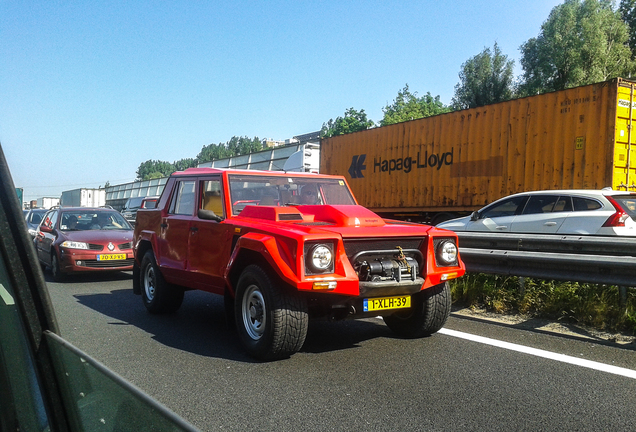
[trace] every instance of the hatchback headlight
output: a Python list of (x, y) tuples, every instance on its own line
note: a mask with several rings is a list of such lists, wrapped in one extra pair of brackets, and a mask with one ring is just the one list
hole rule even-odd
[(458, 252), (456, 244), (451, 240), (446, 240), (441, 242), (437, 245), (436, 252), (436, 257), (439, 265), (456, 265), (457, 261), (457, 254)]
[(74, 249), (85, 249), (85, 250), (89, 249), (88, 244), (83, 242), (68, 241), (64, 241), (60, 246), (65, 248)]
[(333, 246), (329, 244), (318, 244), (311, 246), (306, 255), (306, 261), (307, 269), (309, 274), (323, 273), (332, 272), (334, 259), (333, 252)]

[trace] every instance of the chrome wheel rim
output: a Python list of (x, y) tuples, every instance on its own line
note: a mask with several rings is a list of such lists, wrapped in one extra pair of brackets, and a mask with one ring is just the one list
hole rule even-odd
[(145, 294), (148, 301), (152, 301), (155, 295), (155, 278), (154, 269), (152, 265), (148, 265), (144, 273), (144, 279), (143, 283), (144, 289)]
[(258, 340), (263, 336), (265, 329), (265, 321), (266, 317), (265, 302), (261, 291), (257, 285), (250, 285), (247, 289), (242, 301), (242, 306), (241, 308), (244, 327), (248, 335), (254, 340)]

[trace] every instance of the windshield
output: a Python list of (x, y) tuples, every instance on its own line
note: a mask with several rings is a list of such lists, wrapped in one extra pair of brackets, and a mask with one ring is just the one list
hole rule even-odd
[(60, 223), (60, 230), (65, 231), (103, 230), (132, 230), (130, 224), (124, 219), (122, 215), (114, 211), (105, 210), (103, 211), (94, 211), (96, 210), (84, 211), (83, 210), (63, 212)]
[(136, 209), (140, 208), (144, 197), (137, 197), (135, 198), (130, 198), (126, 204), (124, 209)]
[(355, 201), (345, 182), (341, 179), (325, 178), (289, 177), (244, 175), (229, 175), (229, 182), (233, 214), (239, 214), (246, 206), (253, 205), (286, 206), (309, 205), (356, 205)]

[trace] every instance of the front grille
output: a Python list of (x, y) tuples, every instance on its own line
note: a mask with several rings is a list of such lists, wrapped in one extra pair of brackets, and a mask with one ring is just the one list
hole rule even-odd
[(132, 249), (132, 242), (128, 242), (123, 244), (118, 245), (119, 250), (123, 250)]
[(94, 250), (99, 251), (103, 250), (104, 246), (103, 245), (95, 244), (90, 244), (89, 242), (88, 247), (90, 250)]
[(398, 238), (384, 239), (343, 239), (345, 251), (358, 276), (361, 281), (382, 282), (392, 280), (399, 283), (403, 279), (402, 272), (407, 279), (414, 280), (425, 267), (424, 257), (420, 250), (421, 245), (426, 240), (422, 238)]
[(361, 252), (394, 250), (397, 252), (397, 248), (398, 246), (404, 250), (409, 249), (419, 249), (425, 238), (391, 238), (389, 239), (344, 239), (345, 252), (350, 260), (355, 256)]
[(123, 267), (132, 266), (135, 260), (131, 258), (132, 259), (120, 260), (110, 260), (106, 261), (90, 260), (84, 260), (77, 263), (80, 266), (92, 268), (116, 268)]

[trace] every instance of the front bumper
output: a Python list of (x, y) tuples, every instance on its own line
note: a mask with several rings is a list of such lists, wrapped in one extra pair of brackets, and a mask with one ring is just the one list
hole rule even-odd
[(418, 277), (411, 281), (406, 281), (398, 282), (393, 280), (389, 281), (359, 281), (359, 287), (360, 297), (374, 297), (413, 294), (420, 292), (425, 281), (422, 277)]
[(98, 255), (104, 254), (92, 253), (89, 251), (69, 249), (60, 249), (60, 270), (64, 273), (87, 272), (114, 271), (128, 271), (132, 270), (134, 261), (134, 256), (132, 251), (120, 252), (112, 252), (114, 253), (127, 255), (125, 260), (98, 260)]

